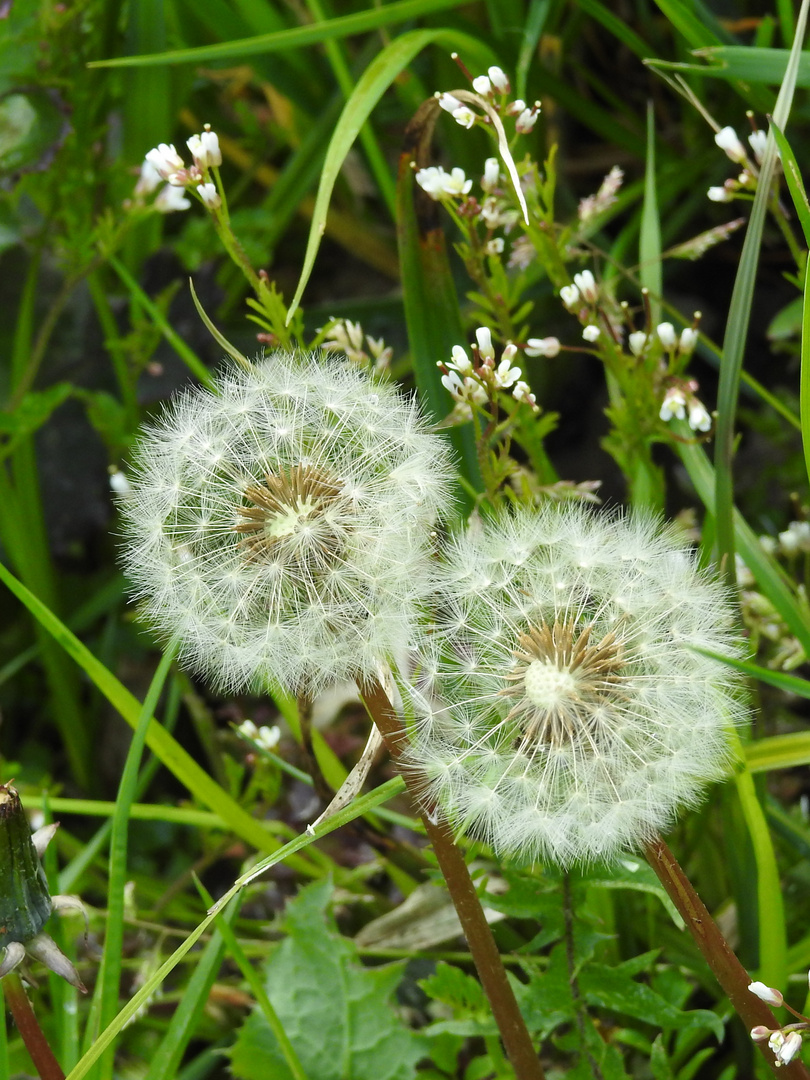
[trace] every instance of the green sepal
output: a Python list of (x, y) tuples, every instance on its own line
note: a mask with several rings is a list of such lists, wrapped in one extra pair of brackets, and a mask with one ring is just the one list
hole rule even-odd
[(12, 941), (26, 943), (39, 933), (52, 912), (52, 905), (44, 872), (33, 842), (29, 823), (16, 790), (9, 785), (0, 785), (0, 947)]

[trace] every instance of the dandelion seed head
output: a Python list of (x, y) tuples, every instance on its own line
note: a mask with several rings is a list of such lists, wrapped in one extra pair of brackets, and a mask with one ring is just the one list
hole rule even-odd
[(130, 492), (120, 499), (124, 528), (123, 563), (146, 619), (163, 639), (177, 639), (181, 660), (225, 689), (257, 686), (270, 679), (293, 692), (314, 692), (337, 679), (372, 677), (381, 660), (407, 645), (417, 621), (416, 605), (430, 590), (430, 527), (449, 498), (450, 458), (442, 440), (430, 433), (414, 402), (336, 356), (319, 359), (278, 352), (257, 361), (249, 370), (225, 368), (212, 392), (198, 387), (179, 395), (142, 435), (133, 456)]
[(697, 803), (706, 784), (722, 777), (730, 761), (729, 731), (742, 717), (735, 670), (698, 652), (697, 648), (736, 657), (731, 606), (721, 585), (700, 570), (681, 538), (650, 515), (600, 515), (582, 504), (551, 503), (539, 509), (520, 508), (456, 537), (449, 546), (440, 617), (413, 707), (411, 745), (406, 761), (417, 771), (428, 758), (426, 794), (443, 809), (453, 827), (491, 845), (498, 855), (568, 865), (613, 859), (670, 826), (679, 808)]

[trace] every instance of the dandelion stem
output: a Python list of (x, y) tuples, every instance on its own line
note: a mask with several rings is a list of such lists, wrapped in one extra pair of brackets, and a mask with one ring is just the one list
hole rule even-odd
[[(403, 779), (418, 808), (456, 910), (483, 988), (486, 994), (508, 1055), (518, 1080), (544, 1080), (544, 1072), (520, 1011), (491, 930), (487, 922), (463, 855), (453, 838), (452, 831), (435, 806), (425, 806), (424, 787), (415, 771), (403, 771)], [(364, 684), (361, 691), (368, 712), (382, 734), (392, 758), (396, 761), (400, 755), (405, 734), (384, 690), (378, 682)]]
[[(675, 857), (660, 836), (646, 846), (646, 854), (649, 862), (684, 920), (689, 931), (731, 1004), (749, 1031), (756, 1026), (763, 1026), (773, 1030), (781, 1027), (766, 1003), (748, 990), (752, 980), (728, 944)], [(779, 1065), (765, 1041), (756, 1044), (770, 1067), (783, 1080), (810, 1080), (810, 1073), (800, 1061), (795, 1060), (786, 1065)]]
[(57, 1061), (41, 1028), (19, 977), (13, 972), (6, 975), (3, 980), (3, 991), (17, 1027), (41, 1080), (65, 1080), (65, 1075)]

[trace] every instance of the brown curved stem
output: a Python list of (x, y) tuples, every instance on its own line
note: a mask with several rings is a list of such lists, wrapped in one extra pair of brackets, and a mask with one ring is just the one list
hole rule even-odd
[[(457, 913), (483, 988), (487, 996), (505, 1048), (518, 1080), (544, 1080), (544, 1072), (519, 1009), (499, 952), (470, 875), (463, 854), (455, 842), (451, 830), (435, 806), (426, 805), (423, 785), (414, 771), (407, 770), (402, 773), (406, 785), (419, 811)], [(404, 731), (381, 685), (375, 682), (362, 687), (361, 692), (366, 708), (380, 731), (395, 762), (400, 755)]]
[[(733, 1007), (749, 1031), (755, 1026), (763, 1026), (773, 1030), (782, 1027), (766, 1003), (747, 990), (752, 980), (732, 950), (670, 849), (660, 837), (647, 845), (646, 854), (649, 862), (686, 924), (687, 928)], [(802, 1062), (797, 1059), (785, 1066), (777, 1066), (775, 1057), (766, 1042), (757, 1042), (757, 1046), (774, 1073), (783, 1080), (810, 1080), (810, 1073)]]
[(65, 1080), (65, 1076), (41, 1028), (19, 977), (14, 971), (4, 976), (3, 983), (4, 995), (18, 1029), (41, 1080)]

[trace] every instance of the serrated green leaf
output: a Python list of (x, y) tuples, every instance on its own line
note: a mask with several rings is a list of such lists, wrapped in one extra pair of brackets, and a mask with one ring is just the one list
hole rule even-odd
[[(404, 970), (402, 962), (366, 970), (359, 964), (354, 943), (340, 935), (327, 909), (332, 891), (332, 881), (325, 879), (302, 890), (287, 906), (282, 925), (288, 934), (265, 965), (267, 994), (310, 1080), (411, 1080), (416, 1077), (416, 1063), (427, 1054), (426, 1040), (402, 1026), (389, 1005)], [(257, 1012), (248, 1017), (229, 1053), (231, 1072), (241, 1080), (289, 1080), (291, 1075), (278, 1044), (263, 1015)]]

